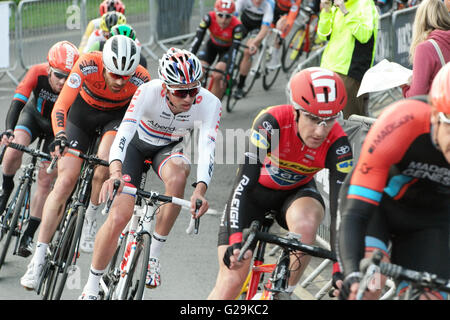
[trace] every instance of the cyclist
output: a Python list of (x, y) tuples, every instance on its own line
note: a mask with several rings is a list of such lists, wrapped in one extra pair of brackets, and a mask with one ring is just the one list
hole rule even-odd
[[(12, 142), (28, 146), (39, 136), (43, 135), (45, 139), (43, 150), (47, 153), (49, 144), (53, 141), (53, 134), (50, 121), (50, 116), (55, 102), (71, 70), (79, 55), (77, 48), (71, 43), (67, 41), (61, 41), (53, 45), (50, 49), (47, 56), (48, 62), (32, 66), (16, 89), (15, 93), (6, 118), (6, 129), (2, 134), (1, 145), (7, 145)], [(30, 218), (28, 225), (20, 241), (18, 256), (28, 257), (31, 253), (34, 234), (40, 224), (44, 202), (51, 189), (51, 185), (57, 173), (47, 174), (48, 161), (43, 160), (39, 170), (36, 190), (31, 201)], [(21, 167), (23, 152), (9, 147), (5, 152), (2, 164), (3, 180), (3, 192), (0, 196), (0, 215), (4, 211), (14, 186), (14, 177), (17, 170)]]
[(244, 93), (243, 89), (245, 85), (245, 81), (251, 67), (251, 58), (257, 51), (259, 46), (270, 30), (270, 26), (273, 20), (274, 8), (274, 4), (273, 0), (237, 0), (236, 5), (236, 11), (246, 30), (246, 34), (252, 30), (259, 29), (259, 31), (255, 38), (249, 39), (247, 42), (248, 49), (244, 50), (244, 53), (242, 61), (240, 65), (240, 74), (239, 79), (235, 93), (235, 97), (238, 99), (242, 98)]
[[(170, 48), (159, 61), (159, 78), (141, 86), (136, 92), (118, 131), (110, 152), (110, 178), (102, 185), (101, 200), (106, 200), (107, 196), (112, 194), (113, 185), (116, 180), (121, 180), (120, 192), (123, 185), (139, 186), (145, 159), (151, 159), (153, 169), (164, 183), (166, 189), (165, 194), (182, 198), (190, 168), (190, 159), (183, 152), (182, 138), (200, 124), (198, 145), (199, 155), (196, 186), (191, 198), (193, 215), (196, 199), (201, 199), (203, 203), (198, 214), (200, 217), (208, 208), (208, 202), (204, 197), (212, 176), (214, 161), (215, 142), (221, 114), (221, 104), (217, 97), (201, 87), (202, 67), (197, 57), (189, 51)], [(96, 299), (99, 289), (99, 281), (116, 249), (117, 239), (132, 215), (135, 201), (133, 195), (120, 193), (112, 205), (110, 214), (96, 237), (94, 253), (89, 278), (79, 299)], [(160, 275), (159, 254), (180, 211), (180, 206), (169, 204), (162, 207), (158, 214), (152, 241), (146, 286), (152, 288), (159, 286), (161, 282)]]
[[(215, 68), (226, 72), (227, 81), (232, 74), (238, 49), (243, 37), (243, 27), (239, 19), (233, 15), (236, 9), (235, 4), (233, 0), (216, 0), (214, 10), (205, 15), (200, 24), (197, 30), (196, 36), (189, 51), (197, 55), (203, 65), (209, 66), (214, 62), (217, 56), (219, 56), (218, 61)], [(225, 92), (226, 85), (223, 80), (223, 76), (220, 73), (214, 72), (213, 75), (214, 82), (210, 91), (221, 100)], [(209, 28), (210, 37), (201, 52), (197, 54), (206, 32)]]
[(112, 11), (116, 11), (125, 14), (125, 6), (121, 0), (104, 0), (99, 7), (100, 17), (94, 19), (89, 22), (84, 34), (82, 37), (79, 47), (79, 52), (84, 53), (86, 45), (91, 34), (96, 30), (100, 29), (101, 17), (106, 13)]
[[(320, 68), (307, 68), (293, 75), (288, 85), (291, 104), (270, 107), (260, 112), (253, 122), (250, 138), (250, 147), (246, 153), (244, 162), (239, 168), (230, 197), (226, 205), (220, 226), (218, 244), (219, 272), (215, 286), (207, 299), (234, 299), (238, 294), (248, 273), (252, 255), (250, 250), (244, 253), (244, 261), (237, 261), (241, 246), (243, 229), (248, 228), (254, 219), (264, 221), (264, 214), (270, 210), (278, 211), (276, 219), (280, 226), (292, 232), (301, 234), (302, 243), (310, 244), (314, 243), (317, 229), (325, 214), (325, 205), (313, 178), (315, 174), (323, 168), (329, 168), (330, 192), (330, 215), (336, 217), (338, 193), (341, 184), (352, 165), (352, 151), (345, 132), (336, 120), (346, 103), (347, 97), (343, 82), (338, 75), (331, 71)], [(299, 260), (293, 256), (291, 262), (288, 292), (292, 292), (310, 260), (310, 256), (302, 256)], [(335, 235), (332, 227), (331, 242), (333, 250)]]
[(120, 12), (113, 11), (106, 13), (101, 17), (100, 28), (91, 33), (91, 34), (84, 49), (84, 53), (89, 52), (91, 47), (97, 42), (102, 41), (106, 41), (110, 36), (110, 32), (112, 27), (116, 25), (121, 25), (126, 24), (126, 17)]
[[(48, 196), (43, 209), (43, 215), (35, 252), (26, 272), (20, 281), (23, 286), (30, 290), (35, 289), (41, 272), (48, 245), (63, 215), (66, 202), (74, 187), (81, 171), (82, 159), (70, 155), (61, 157), (69, 146), (82, 152), (86, 153), (90, 143), (96, 137), (95, 132), (97, 128), (103, 128), (103, 135), (96, 155), (104, 160), (108, 158), (110, 148), (118, 126), (129, 104), (134, 93), (140, 85), (148, 81), (150, 77), (146, 69), (139, 65), (139, 59), (140, 49), (131, 38), (121, 35), (117, 35), (107, 40), (103, 52), (93, 52), (82, 55), (73, 68), (56, 102), (51, 115), (53, 131), (56, 138), (50, 146), (52, 156), (58, 156), (58, 175), (53, 189)], [(108, 169), (100, 166), (95, 171), (92, 183), (91, 202), (97, 200), (101, 185), (107, 176)], [(95, 223), (90, 220), (90, 208), (87, 209), (85, 223)], [(117, 65), (117, 61), (123, 62)]]
[[(134, 40), (139, 47), (141, 45), (139, 41), (136, 37), (136, 35), (135, 31), (130, 25), (126, 24), (117, 24), (111, 28), (108, 37), (116, 35), (123, 35), (128, 37)], [(105, 43), (107, 39), (105, 38), (104, 40), (100, 40), (94, 43), (88, 50), (88, 52), (97, 51), (102, 51)], [(147, 61), (143, 54), (141, 49), (140, 61), (140, 65), (144, 67), (145, 68), (147, 68)]]
[[(359, 160), (349, 180), (344, 185), (341, 196), (342, 212), (342, 221), (338, 232), (339, 262), (345, 276), (340, 292), (340, 299), (354, 299), (360, 281), (359, 264), (364, 255), (369, 256), (374, 249), (380, 249), (385, 254), (383, 259), (413, 270), (430, 272), (446, 279), (450, 278), (449, 222), (450, 192), (450, 63), (447, 63), (438, 73), (433, 81), (428, 104), (426, 96), (420, 96), (396, 102), (384, 110), (368, 133), (362, 148)], [(421, 298), (435, 298), (446, 299), (445, 293), (428, 292)], [(371, 294), (370, 298), (379, 297), (379, 290)], [(385, 277), (380, 278), (380, 288), (384, 285)]]

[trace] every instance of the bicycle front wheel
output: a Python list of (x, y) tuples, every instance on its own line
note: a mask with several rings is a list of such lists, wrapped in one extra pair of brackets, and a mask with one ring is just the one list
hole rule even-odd
[(131, 264), (123, 290), (122, 298), (128, 300), (142, 300), (144, 291), (150, 253), (151, 237), (149, 233), (144, 232), (138, 236), (135, 254), (130, 262)]
[(271, 52), (270, 54), (266, 54), (266, 61), (264, 69), (264, 73), (262, 81), (263, 86), (264, 90), (269, 90), (270, 88), (274, 83), (281, 69), (281, 64), (280, 66), (275, 68), (271, 68), (267, 67), (267, 61), (268, 63), (271, 59)]
[(29, 178), (25, 178), (24, 183), (20, 186), (20, 190), (17, 202), (16, 202), (13, 214), (9, 224), (9, 228), (3, 246), (0, 256), (0, 268), (3, 266), (10, 244), (13, 235), (20, 236), (20, 235), (16, 229), (20, 215), (24, 206), (26, 203), (26, 198), (28, 190), (27, 186), (30, 182)]
[(298, 60), (302, 54), (305, 41), (306, 32), (305, 31), (305, 25), (301, 25), (292, 35), (289, 41), (285, 41), (282, 50), (282, 67), (283, 71), (287, 73)]

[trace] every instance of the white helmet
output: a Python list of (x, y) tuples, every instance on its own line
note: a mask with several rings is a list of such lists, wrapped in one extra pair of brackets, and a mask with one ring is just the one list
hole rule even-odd
[(122, 35), (116, 35), (106, 40), (103, 50), (103, 63), (107, 70), (115, 74), (124, 75), (124, 76), (133, 74), (138, 66), (140, 61), (140, 54), (141, 48), (130, 38), (126, 36)]
[(170, 48), (162, 57), (159, 61), (159, 65), (158, 72), (160, 80), (169, 85), (186, 84), (192, 83), (198, 81), (202, 76), (202, 67), (199, 59), (192, 53), (184, 49)]

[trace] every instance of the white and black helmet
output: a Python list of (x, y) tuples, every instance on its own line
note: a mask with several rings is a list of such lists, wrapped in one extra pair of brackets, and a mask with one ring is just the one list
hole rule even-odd
[(170, 48), (162, 57), (159, 61), (159, 65), (158, 72), (160, 80), (169, 85), (187, 84), (195, 82), (201, 79), (202, 75), (202, 67), (199, 59), (192, 53), (184, 49)]
[(122, 75), (130, 75), (134, 73), (139, 64), (140, 60), (140, 54), (141, 48), (130, 38), (126, 36), (122, 35), (116, 35), (106, 40), (103, 50), (103, 63), (107, 70), (115, 74)]

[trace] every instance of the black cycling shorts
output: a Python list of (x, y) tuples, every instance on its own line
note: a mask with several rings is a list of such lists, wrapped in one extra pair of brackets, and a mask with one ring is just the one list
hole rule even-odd
[(49, 153), (49, 145), (54, 139), (54, 137), (50, 120), (43, 117), (37, 109), (37, 102), (33, 94), (32, 94), (23, 109), (14, 130), (20, 130), (24, 131), (30, 135), (31, 139), (31, 143), (35, 141), (40, 135), (45, 139), (42, 150), (44, 152)]
[(139, 187), (140, 185), (141, 177), (144, 171), (144, 164), (145, 160), (150, 160), (152, 168), (161, 179), (160, 173), (165, 163), (170, 159), (176, 157), (182, 158), (186, 163), (190, 165), (190, 160), (183, 153), (183, 142), (177, 142), (164, 146), (154, 146), (140, 140), (137, 133), (136, 133), (128, 145), (125, 158), (122, 166), (123, 178), (126, 183), (130, 184), (134, 187)]
[(370, 251), (377, 248), (385, 251), (390, 243), (392, 247), (392, 251), (390, 255), (392, 263), (397, 264), (409, 269), (434, 273), (446, 279), (450, 279), (450, 259), (449, 236), (450, 232), (449, 227), (450, 221), (448, 208), (418, 208), (408, 207), (394, 200), (384, 193), (380, 204), (376, 209), (370, 220), (366, 234), (366, 250)]
[(92, 140), (97, 138), (96, 132), (97, 128), (101, 128), (101, 137), (107, 132), (117, 132), (118, 128), (127, 109), (127, 106), (109, 111), (100, 110), (90, 106), (79, 94), (69, 110), (67, 118), (66, 131), (67, 137), (71, 148), (86, 153)]
[(200, 60), (205, 61), (210, 65), (212, 65), (215, 60), (217, 56), (219, 56), (218, 61), (219, 62), (225, 62), (225, 64), (228, 60), (230, 47), (221, 47), (216, 45), (210, 40), (209, 39), (200, 51), (197, 56)]
[(245, 189), (239, 194), (234, 192), (241, 177), (239, 177), (227, 202), (219, 229), (218, 240), (218, 245), (229, 245), (229, 231), (227, 225), (227, 218), (230, 214), (231, 203), (235, 203), (234, 208), (239, 211), (240, 219), (240, 227), (243, 229), (249, 227), (254, 220), (259, 220), (261, 224), (265, 219), (265, 214), (272, 210), (277, 212), (276, 219), (277, 223), (283, 228), (287, 230), (286, 215), (287, 210), (295, 200), (304, 197), (311, 197), (319, 201), (325, 210), (325, 203), (320, 193), (317, 189), (314, 179), (301, 187), (291, 190), (277, 190), (266, 188), (258, 183), (254, 188), (249, 189)]

